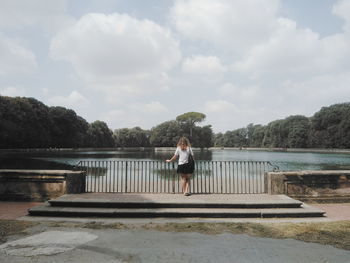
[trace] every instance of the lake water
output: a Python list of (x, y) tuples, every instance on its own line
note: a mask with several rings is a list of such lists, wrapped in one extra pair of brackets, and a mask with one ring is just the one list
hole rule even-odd
[[(164, 160), (169, 158), (173, 155), (173, 151), (165, 152), (157, 152), (150, 150), (125, 150), (121, 151), (80, 151), (36, 152), (0, 152), (0, 169), (70, 169), (80, 161), (89, 160), (95, 161), (116, 160)], [(307, 170), (350, 169), (350, 154), (303, 153), (291, 152), (256, 151), (223, 149), (215, 149), (207, 151), (195, 151), (194, 155), (197, 160), (222, 161), (268, 161), (277, 166), (282, 170)]]

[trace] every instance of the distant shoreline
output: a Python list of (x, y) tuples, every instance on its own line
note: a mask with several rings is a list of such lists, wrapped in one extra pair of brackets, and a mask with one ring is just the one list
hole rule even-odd
[(238, 150), (257, 151), (261, 151), (280, 152), (295, 152), (314, 153), (337, 153), (350, 154), (350, 149), (328, 149), (308, 148), (249, 148), (241, 147), (243, 148), (231, 147), (212, 147), (211, 150), (213, 149), (215, 150), (219, 149), (230, 150), (230, 149), (234, 150)]
[[(174, 151), (175, 147), (126, 147), (104, 148), (39, 148), (17, 149), (0, 149), (0, 153), (20, 153), (59, 152), (68, 152), (105, 151), (146, 151), (165, 152)], [(350, 154), (350, 149), (328, 149), (306, 148), (268, 148), (236, 147), (218, 147), (202, 148), (204, 149), (194, 147), (193, 150), (198, 151), (204, 150), (205, 151), (219, 150), (252, 151), (258, 151), (281, 152), (318, 153)]]

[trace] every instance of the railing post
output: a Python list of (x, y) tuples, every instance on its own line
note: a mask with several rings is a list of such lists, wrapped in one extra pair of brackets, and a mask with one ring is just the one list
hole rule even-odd
[(174, 195), (175, 193), (175, 175), (174, 171), (175, 167), (174, 163), (172, 163), (173, 173), (172, 171), (173, 175), (172, 186), (172, 191)]
[(223, 176), (222, 171), (223, 173), (222, 168), (222, 162), (220, 162), (220, 170), (221, 184), (220, 182), (221, 186), (221, 195), (223, 192)]
[(128, 161), (124, 162), (126, 163), (126, 167), (125, 165), (126, 168), (125, 179), (125, 193), (127, 193), (127, 189), (128, 177)]

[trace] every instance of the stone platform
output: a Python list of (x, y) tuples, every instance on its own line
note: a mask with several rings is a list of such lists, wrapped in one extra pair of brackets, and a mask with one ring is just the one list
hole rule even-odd
[(324, 217), (325, 212), (320, 209), (311, 207), (301, 202), (284, 195), (253, 194), (194, 194), (187, 197), (181, 194), (133, 194), (125, 193), (121, 194), (89, 193), (83, 194), (70, 194), (64, 195), (56, 199), (51, 200), (43, 205), (35, 207), (29, 209), (29, 215), (34, 216), (77, 217), (102, 217), (125, 218), (152, 218), (156, 217), (169, 218), (262, 218), (284, 218), (317, 217)]
[(0, 169), (0, 201), (34, 201), (39, 202), (58, 197), (64, 194), (75, 194), (83, 192), (85, 189), (85, 180), (86, 176), (84, 171), (56, 170), (32, 170), (4, 169)]

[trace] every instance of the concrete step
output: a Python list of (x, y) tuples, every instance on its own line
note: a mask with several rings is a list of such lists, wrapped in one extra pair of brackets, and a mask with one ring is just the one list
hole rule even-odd
[(70, 217), (101, 217), (124, 218), (151, 218), (160, 217), (177, 218), (181, 217), (194, 218), (272, 218), (290, 218), (313, 217), (323, 217), (324, 213), (322, 210), (305, 205), (299, 208), (276, 208), (258, 209), (218, 208), (214, 209), (200, 208), (135, 208), (99, 208), (77, 207), (54, 207), (47, 203), (47, 204), (29, 209), (29, 215), (34, 216)]
[(303, 203), (283, 195), (270, 196), (268, 195), (202, 195), (196, 194), (186, 197), (180, 194), (82, 194), (80, 195), (66, 195), (50, 201), (51, 206), (60, 207), (84, 207), (107, 208), (210, 208), (214, 209), (225, 208), (259, 209), (270, 208), (300, 208)]

